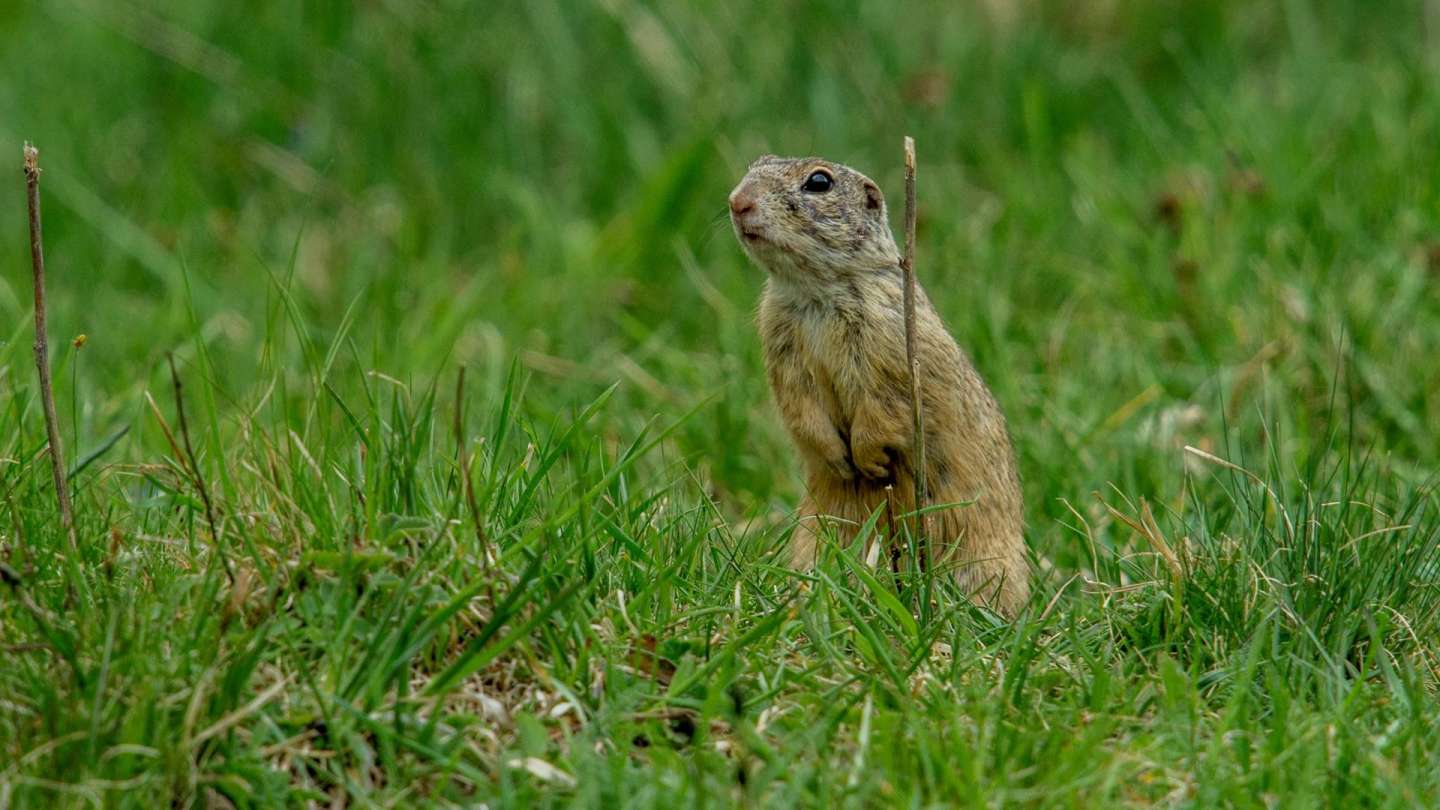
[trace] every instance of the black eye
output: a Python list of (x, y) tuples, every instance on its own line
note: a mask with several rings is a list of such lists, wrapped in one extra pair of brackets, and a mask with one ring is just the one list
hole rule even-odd
[(823, 193), (829, 191), (833, 185), (833, 179), (829, 173), (821, 170), (817, 170), (810, 175), (802, 186), (802, 191), (813, 193)]

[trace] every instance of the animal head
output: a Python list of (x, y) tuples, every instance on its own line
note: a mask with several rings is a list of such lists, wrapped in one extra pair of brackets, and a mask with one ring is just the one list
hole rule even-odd
[(884, 197), (876, 183), (849, 167), (819, 158), (784, 158), (767, 155), (756, 160), (729, 197), (730, 216), (737, 238), (750, 258), (777, 278), (794, 285), (813, 286), (892, 268), (899, 264), (899, 254), (890, 229)]

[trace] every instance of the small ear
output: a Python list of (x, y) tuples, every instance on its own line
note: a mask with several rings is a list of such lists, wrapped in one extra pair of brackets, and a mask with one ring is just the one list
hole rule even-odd
[(884, 198), (882, 193), (878, 187), (872, 181), (866, 180), (863, 187), (865, 192), (867, 209), (874, 211), (881, 211), (884, 207)]

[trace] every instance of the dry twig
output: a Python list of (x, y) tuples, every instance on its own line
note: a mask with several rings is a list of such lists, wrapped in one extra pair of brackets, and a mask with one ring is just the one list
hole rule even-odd
[(223, 546), (223, 541), (219, 532), (214, 509), (205, 480), (200, 471), (189, 433), (182, 395), (182, 385), (172, 354), (167, 354), (174, 390), (178, 422), (185, 452), (184, 462), (201, 497), (215, 548), (220, 557), (231, 585), (235, 585), (235, 576)]
[(905, 184), (905, 250), (901, 263), (904, 279), (904, 307), (906, 354), (910, 372), (910, 378), (913, 430), (913, 445), (912, 454), (914, 465), (915, 508), (918, 539), (925, 539), (928, 546), (928, 520), (924, 512), (928, 499), (923, 411), (921, 385), (921, 372), (915, 344), (916, 336), (916, 283), (914, 269), (916, 246), (916, 169), (915, 145), (913, 138), (906, 136), (904, 142)]
[(53, 395), (53, 387), (48, 359), (45, 281), (39, 187), (38, 151), (27, 142), (23, 147), (24, 172), (26, 180), (33, 279), (35, 332), (34, 353), (39, 377), (41, 397), (56, 495), (62, 519), (72, 550), (78, 550), (78, 542), (74, 523), (64, 459)]

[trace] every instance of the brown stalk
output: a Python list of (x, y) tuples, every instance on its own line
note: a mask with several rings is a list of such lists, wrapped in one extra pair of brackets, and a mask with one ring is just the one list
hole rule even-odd
[(928, 559), (928, 519), (923, 512), (928, 502), (927, 471), (921, 385), (921, 371), (916, 349), (916, 310), (917, 288), (914, 269), (916, 246), (916, 167), (915, 144), (913, 138), (905, 136), (904, 143), (905, 183), (905, 251), (901, 261), (904, 280), (904, 295), (903, 299), (905, 326), (906, 356), (909, 364), (913, 429), (913, 447), (916, 526), (918, 539), (924, 539), (927, 544), (926, 555)]
[(34, 294), (34, 316), (36, 336), (34, 348), (53, 477), (62, 524), (66, 531), (72, 550), (78, 551), (78, 543), (71, 504), (63, 452), (54, 402), (52, 381), (48, 359), (48, 347), (42, 226), (40, 209), (38, 151), (27, 142), (23, 146), (24, 173), (26, 178)]
[(463, 457), (464, 441), (464, 386), (466, 367), (462, 365), (458, 367), (455, 396), (455, 409), (453, 419), (453, 430), (455, 439), (457, 443), (457, 450)]
[(215, 516), (213, 504), (204, 478), (200, 471), (189, 433), (182, 393), (182, 385), (172, 354), (167, 354), (167, 359), (171, 373), (177, 412), (177, 418), (185, 452), (184, 462), (201, 497), (215, 548), (220, 557), (231, 585), (235, 585), (235, 576), (223, 547)]

